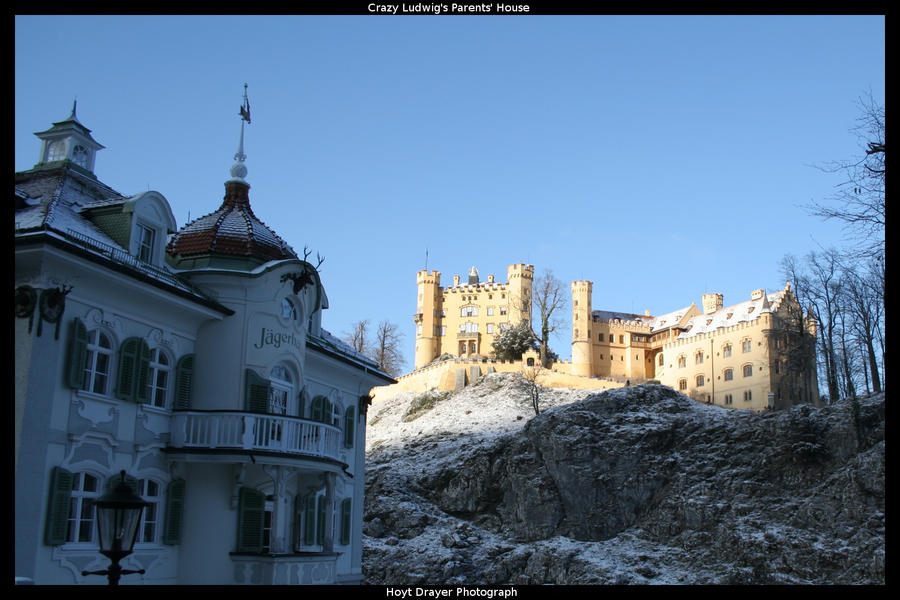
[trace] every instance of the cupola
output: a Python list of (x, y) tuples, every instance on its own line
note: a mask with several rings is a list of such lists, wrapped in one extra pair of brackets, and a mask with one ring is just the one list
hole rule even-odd
[(74, 101), (71, 113), (65, 120), (53, 123), (51, 129), (33, 134), (42, 140), (39, 160), (35, 168), (51, 168), (59, 166), (67, 161), (90, 176), (95, 177), (93, 171), (96, 152), (105, 147), (92, 138), (91, 131), (78, 121), (76, 114), (77, 101)]

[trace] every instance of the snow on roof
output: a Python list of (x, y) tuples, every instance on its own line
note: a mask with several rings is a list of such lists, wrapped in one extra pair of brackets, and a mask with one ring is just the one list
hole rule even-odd
[(755, 300), (751, 299), (743, 302), (722, 308), (712, 313), (697, 315), (688, 321), (688, 330), (679, 335), (677, 339), (684, 339), (721, 328), (731, 326), (743, 322), (747, 322), (757, 319), (764, 309), (764, 303), (765, 299), (773, 310), (784, 297), (784, 289), (770, 294), (766, 294)]
[(693, 306), (693, 304), (657, 317), (652, 317), (650, 321), (651, 331), (653, 332), (668, 328), (678, 323)]
[(648, 324), (653, 332), (673, 326), (680, 321), (693, 305), (691, 305), (656, 317), (648, 315), (642, 315), (630, 313), (612, 311), (598, 310), (592, 311), (592, 316), (596, 319), (603, 321), (617, 320), (624, 321), (636, 321), (641, 323)]

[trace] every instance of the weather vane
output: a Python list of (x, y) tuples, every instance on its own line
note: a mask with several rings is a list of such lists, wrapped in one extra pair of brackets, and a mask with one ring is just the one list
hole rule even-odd
[(249, 101), (247, 95), (247, 85), (245, 82), (244, 87), (243, 102), (240, 108), (239, 113), (241, 120), (241, 130), (238, 149), (234, 157), (237, 162), (231, 167), (231, 173), (232, 177), (242, 180), (247, 176), (247, 169), (243, 162), (247, 159), (243, 149), (244, 131), (244, 122), (251, 123)]

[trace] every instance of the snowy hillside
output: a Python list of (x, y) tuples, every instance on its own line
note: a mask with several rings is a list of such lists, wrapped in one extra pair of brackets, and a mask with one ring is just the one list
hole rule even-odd
[(884, 583), (883, 395), (848, 406), (817, 410), (804, 407), (765, 416), (701, 405), (662, 386), (639, 386), (598, 393), (580, 390), (542, 390), (542, 416), (534, 418), (524, 381), (517, 374), (490, 374), (457, 394), (402, 394), (371, 406), (368, 414), (366, 511), (364, 518), (364, 575), (371, 584), (519, 584)]

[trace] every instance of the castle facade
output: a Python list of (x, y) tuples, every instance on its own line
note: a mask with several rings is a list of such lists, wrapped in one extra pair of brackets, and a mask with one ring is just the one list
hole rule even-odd
[(788, 282), (782, 290), (772, 293), (759, 289), (752, 291), (749, 300), (724, 307), (723, 294), (711, 293), (702, 295), (702, 309), (695, 304), (658, 316), (591, 310), (592, 281), (576, 281), (571, 284), (572, 302), (572, 374), (588, 377), (655, 379), (699, 401), (729, 407), (760, 411), (819, 401), (814, 350), (816, 331), (814, 321), (804, 313)]
[(533, 265), (521, 264), (508, 265), (506, 283), (497, 282), (492, 274), (488, 275), (486, 283), (481, 281), (478, 271), (474, 266), (470, 269), (467, 281), (461, 284), (460, 275), (454, 275), (452, 287), (441, 287), (441, 272), (424, 270), (417, 272), (417, 309), (414, 319), (416, 324), (415, 353), (415, 368), (419, 369), (443, 354), (458, 356), (486, 356), (493, 353), (492, 344), (501, 331), (531, 318), (531, 294), (534, 275)]

